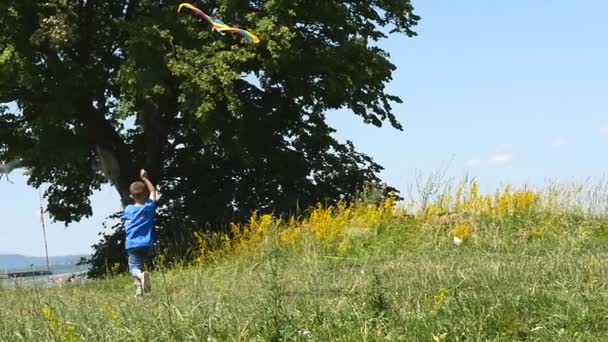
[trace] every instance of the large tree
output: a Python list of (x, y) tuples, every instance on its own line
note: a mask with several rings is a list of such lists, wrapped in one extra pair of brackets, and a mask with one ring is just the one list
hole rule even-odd
[[(0, 162), (19, 159), (28, 170), (29, 182), (35, 187), (47, 182), (48, 211), (56, 220), (69, 223), (93, 214), (89, 196), (105, 182), (112, 182), (124, 204), (129, 203), (128, 186), (137, 176), (139, 167), (146, 167), (155, 183), (161, 183), (166, 198), (161, 221), (160, 240), (180, 245), (176, 227), (220, 226), (228, 221), (241, 219), (256, 209), (283, 212), (306, 207), (318, 201), (350, 197), (366, 182), (378, 183), (377, 173), (381, 168), (368, 157), (335, 140), (324, 116), (330, 110), (347, 109), (369, 123), (380, 127), (386, 120), (396, 129), (402, 129), (390, 107), (401, 99), (384, 91), (395, 67), (376, 42), (393, 33), (412, 35), (418, 19), (409, 0), (215, 0), (195, 3), (228, 23), (256, 32), (262, 39), (261, 45), (246, 44), (238, 35), (220, 35), (188, 12), (176, 16), (177, 1), (149, 0), (1, 0), (0, 5), (0, 103), (16, 103), (18, 111), (0, 108)], [(105, 239), (120, 243), (119, 234)]]

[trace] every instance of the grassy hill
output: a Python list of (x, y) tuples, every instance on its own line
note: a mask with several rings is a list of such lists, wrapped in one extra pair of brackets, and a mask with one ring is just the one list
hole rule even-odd
[(0, 291), (0, 340), (127, 341), (331, 341), (335, 340), (354, 341), (396, 340), (405, 341), (608, 341), (608, 297), (607, 278), (608, 224), (598, 195), (578, 188), (553, 188), (542, 191), (505, 189), (493, 195), (479, 196), (476, 184), (468, 184), (434, 199), (429, 205), (400, 206), (390, 201), (377, 205), (359, 204), (317, 209), (300, 219), (281, 219), (265, 215), (252, 217), (246, 227), (235, 226), (232, 235), (196, 236), (200, 249), (198, 261), (178, 268), (157, 270), (153, 275), (154, 291), (142, 300), (134, 298), (130, 279), (123, 275), (78, 286), (49, 289), (26, 288)]

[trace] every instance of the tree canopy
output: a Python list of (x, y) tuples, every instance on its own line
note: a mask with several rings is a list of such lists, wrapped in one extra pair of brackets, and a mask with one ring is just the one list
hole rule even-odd
[[(380, 127), (385, 122), (402, 129), (390, 106), (402, 100), (385, 91), (395, 69), (387, 53), (375, 43), (391, 34), (415, 35), (413, 29), (418, 20), (410, 0), (214, 0), (194, 4), (230, 24), (255, 32), (263, 41), (258, 45), (246, 44), (239, 35), (220, 35), (190, 13), (175, 14), (179, 2), (158, 0), (3, 0), (0, 4), (0, 103), (16, 103), (18, 111), (0, 108), (0, 161), (19, 160), (28, 169), (29, 183), (35, 187), (48, 182), (48, 210), (54, 219), (68, 223), (92, 215), (91, 194), (109, 181), (117, 190), (124, 205), (129, 202), (128, 187), (144, 166), (154, 182), (160, 184), (165, 196), (159, 224), (161, 243), (181, 244), (185, 229), (201, 229), (205, 224), (212, 228), (247, 217), (254, 210), (285, 212), (307, 207), (319, 201), (351, 198), (364, 183), (381, 183), (376, 174), (382, 169), (371, 158), (356, 151), (352, 144), (336, 141), (325, 117), (328, 111), (345, 108), (366, 122)], [(119, 233), (107, 237), (97, 248), (121, 242)]]

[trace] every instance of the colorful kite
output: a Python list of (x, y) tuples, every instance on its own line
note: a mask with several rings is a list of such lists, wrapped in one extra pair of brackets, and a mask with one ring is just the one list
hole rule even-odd
[(260, 43), (260, 38), (254, 34), (250, 32), (229, 26), (224, 23), (220, 20), (216, 18), (212, 18), (202, 11), (189, 3), (181, 3), (178, 8), (178, 15), (184, 7), (192, 10), (195, 14), (209, 22), (212, 26), (212, 31), (217, 31), (221, 33), (230, 32), (237, 33), (244, 37), (249, 41), (255, 44)]

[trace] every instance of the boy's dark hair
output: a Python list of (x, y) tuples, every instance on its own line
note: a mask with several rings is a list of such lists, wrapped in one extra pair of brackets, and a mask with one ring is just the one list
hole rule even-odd
[(138, 202), (142, 202), (146, 199), (147, 195), (148, 197), (146, 185), (142, 182), (138, 181), (134, 182), (130, 185), (130, 194), (134, 200)]

